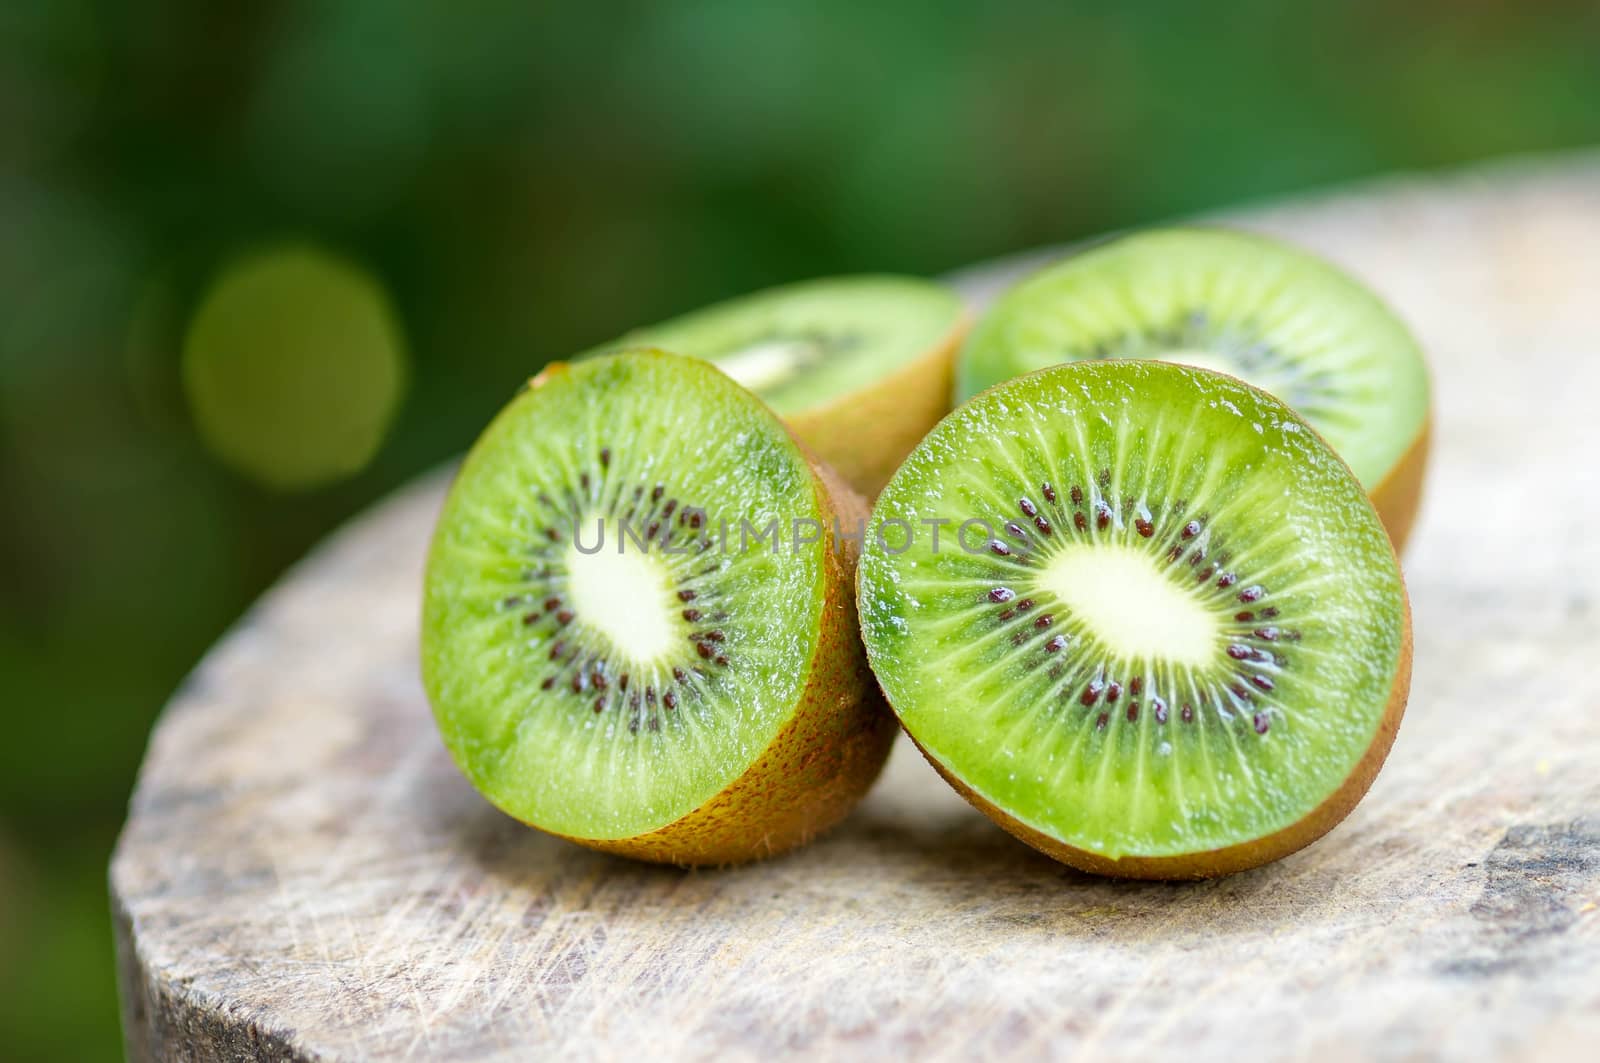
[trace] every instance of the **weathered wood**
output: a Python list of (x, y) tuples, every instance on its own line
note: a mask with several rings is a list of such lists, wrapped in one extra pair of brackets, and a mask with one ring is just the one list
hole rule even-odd
[[(268, 596), (198, 669), (156, 731), (112, 870), (129, 1043), (136, 1059), (601, 1058), (625, 1052), (760, 1059), (792, 1051), (843, 1057), (1069, 1054), (1227, 1060), (1246, 1050), (1311, 1057), (1560, 1057), (1600, 1043), (1600, 485), (1600, 157), (1550, 166), (1504, 167), (1443, 181), (1397, 181), (1246, 216), (1249, 225), (1289, 235), (1346, 263), (1394, 299), (1433, 355), (1437, 393), (1436, 461), (1407, 562), (1415, 612), (1416, 658), (1412, 704), (1387, 768), (1354, 816), (1320, 843), (1273, 866), (1204, 885), (1145, 885), (1100, 881), (1065, 870), (1015, 842), (962, 803), (905, 747), (867, 803), (830, 837), (789, 857), (731, 872), (686, 873), (611, 859), (534, 833), (493, 811), (456, 773), (435, 735), (416, 674), (418, 569), (441, 484), (431, 479), (344, 531)], [(967, 278), (976, 293), (1004, 279), (1005, 266)]]

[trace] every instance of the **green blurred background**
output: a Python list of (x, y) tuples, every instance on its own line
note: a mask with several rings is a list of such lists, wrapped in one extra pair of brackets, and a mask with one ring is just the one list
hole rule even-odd
[(0, 1057), (94, 1059), (121, 1053), (104, 871), (148, 732), (164, 701), (205, 650), (268, 584), (343, 518), (466, 446), (494, 409), (539, 365), (635, 326), (737, 292), (808, 275), (864, 270), (936, 272), (1014, 249), (1391, 170), (1600, 143), (1600, 17), (1593, 2), (1434, 2), (1236, 5), (911, 2), (541, 4), (524, 0), (283, 2), (16, 0), (0, 5), (0, 664), (6, 728), (0, 744)]

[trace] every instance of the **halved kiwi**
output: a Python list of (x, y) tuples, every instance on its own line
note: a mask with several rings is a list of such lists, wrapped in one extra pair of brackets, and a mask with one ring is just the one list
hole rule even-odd
[(1313, 841), (1342, 819), (1366, 791), (1394, 739), (1409, 688), (1411, 643), (1408, 601), (1394, 551), (1363, 488), (1329, 446), (1281, 401), (1224, 375), (1152, 361), (1070, 362), (986, 390), (943, 420), (912, 454), (878, 498), (859, 574), (859, 608), (869, 658), (894, 711), (933, 765), (972, 802), (1029, 844), (1081, 869), (1119, 877), (1182, 878), (1218, 875), (1268, 862)]
[(643, 350), (545, 369), (491, 424), (466, 458), (439, 518), (426, 573), (422, 634), (423, 677), (443, 738), (461, 769), (490, 801), (521, 821), (596, 848), (679, 865), (732, 863), (777, 852), (806, 840), (841, 818), (866, 790), (884, 761), (895, 728), (871, 682), (856, 628), (853, 594), (854, 554), (833, 549), (831, 524), (859, 522), (865, 505), (828, 470), (812, 461), (765, 405), (705, 361)]
[(1366, 487), (1398, 549), (1408, 536), (1419, 501), (1428, 443), (1429, 388), (1424, 361), (1416, 342), (1392, 311), (1359, 282), (1320, 258), (1275, 240), (1241, 232), (1199, 228), (1143, 231), (1093, 246), (1028, 278), (1003, 295), (975, 327), (957, 360), (958, 401), (1000, 381), (1056, 363), (1074, 360), (1150, 358), (1225, 372), (1266, 390), (1288, 403), (1333, 445)]
[(859, 491), (871, 498), (930, 427), (949, 409), (953, 358), (967, 325), (960, 297), (947, 287), (922, 278), (886, 275), (861, 275), (810, 280), (744, 295), (627, 335), (599, 350), (649, 345), (709, 360), (771, 405), (805, 443)]

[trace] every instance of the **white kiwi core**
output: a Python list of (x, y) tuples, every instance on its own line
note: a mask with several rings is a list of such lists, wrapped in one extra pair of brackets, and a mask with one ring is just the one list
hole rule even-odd
[(798, 370), (816, 358), (815, 345), (807, 340), (775, 339), (756, 342), (716, 358), (715, 364), (742, 386), (759, 393), (785, 383), (796, 374)]
[(1233, 360), (1206, 350), (1196, 349), (1180, 349), (1160, 353), (1158, 360), (1225, 374), (1258, 386)]
[[(569, 545), (565, 558), (569, 594), (576, 618), (608, 639), (619, 655), (645, 665), (660, 660), (681, 643), (669, 602), (671, 586), (666, 568), (633, 540), (606, 535), (599, 550), (589, 553)], [(614, 522), (608, 521), (608, 533), (617, 530)], [(592, 519), (579, 526), (594, 527)]]
[(1054, 595), (1113, 653), (1129, 660), (1164, 660), (1201, 667), (1214, 660), (1221, 633), (1216, 619), (1197, 598), (1178, 586), (1157, 567), (1156, 559), (1144, 551), (1119, 546), (1070, 546), (1049, 560), (1039, 578), (1040, 587)]

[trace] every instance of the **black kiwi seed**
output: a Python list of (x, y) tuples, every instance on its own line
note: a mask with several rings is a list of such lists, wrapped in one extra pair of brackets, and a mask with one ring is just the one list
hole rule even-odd
[(988, 597), (991, 602), (1002, 603), (1012, 600), (1015, 596), (1014, 591), (1004, 587), (996, 587), (988, 592)]

